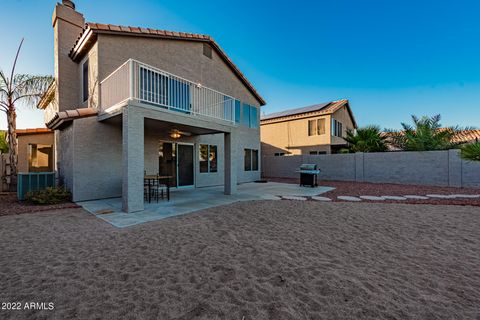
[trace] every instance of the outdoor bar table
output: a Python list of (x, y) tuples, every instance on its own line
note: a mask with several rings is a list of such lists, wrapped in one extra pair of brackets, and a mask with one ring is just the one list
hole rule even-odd
[(146, 181), (148, 186), (148, 201), (150, 204), (151, 200), (151, 189), (152, 183), (157, 179), (158, 183), (162, 183), (166, 185), (167, 189), (167, 201), (171, 200), (170, 199), (170, 180), (173, 176), (167, 176), (149, 175), (145, 175), (144, 177), (144, 181)]

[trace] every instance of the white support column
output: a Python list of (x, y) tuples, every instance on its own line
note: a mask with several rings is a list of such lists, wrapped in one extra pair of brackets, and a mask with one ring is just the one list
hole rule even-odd
[(123, 126), (122, 130), (123, 140), (123, 150), (122, 159), (123, 165), (122, 200), (122, 210), (129, 213), (144, 210), (144, 190), (143, 186), (144, 176), (144, 119), (143, 115), (139, 115), (137, 110), (132, 106), (126, 106), (123, 111)]
[(237, 189), (237, 159), (238, 157), (236, 147), (236, 134), (233, 132), (229, 133), (224, 133), (224, 193), (227, 195), (231, 195), (236, 193)]

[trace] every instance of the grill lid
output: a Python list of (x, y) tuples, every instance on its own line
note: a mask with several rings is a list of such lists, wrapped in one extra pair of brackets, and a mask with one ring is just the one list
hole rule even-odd
[(317, 170), (317, 164), (301, 164), (299, 170), (309, 170), (307, 171), (313, 170)]

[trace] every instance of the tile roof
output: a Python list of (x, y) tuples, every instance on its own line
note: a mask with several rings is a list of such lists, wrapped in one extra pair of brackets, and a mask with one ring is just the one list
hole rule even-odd
[(17, 136), (27, 135), (38, 134), (53, 133), (53, 131), (51, 129), (47, 128), (29, 128), (25, 129), (17, 129), (16, 132)]
[(82, 50), (94, 42), (90, 36), (96, 33), (125, 34), (134, 36), (153, 37), (167, 39), (173, 39), (205, 42), (209, 43), (224, 61), (262, 105), (266, 104), (265, 100), (260, 95), (253, 86), (233, 62), (220, 47), (213, 38), (207, 35), (189, 33), (155, 29), (138, 27), (125, 26), (87, 22), (84, 30), (80, 35), (77, 40), (69, 55), (73, 60), (77, 61), (82, 55)]
[(463, 130), (458, 133), (453, 140), (453, 142), (458, 143), (480, 142), (480, 130), (471, 129), (469, 130)]
[(76, 119), (95, 116), (99, 113), (95, 109), (89, 108), (78, 108), (80, 109), (69, 110), (57, 112), (53, 118), (45, 125), (51, 129), (59, 129), (65, 124)]
[(49, 86), (42, 96), (40, 100), (37, 104), (37, 108), (40, 109), (45, 109), (52, 101), (55, 98), (56, 82), (54, 79), (50, 84)]

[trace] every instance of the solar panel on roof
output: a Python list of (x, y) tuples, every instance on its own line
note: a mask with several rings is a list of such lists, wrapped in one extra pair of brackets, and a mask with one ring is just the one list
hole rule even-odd
[(326, 102), (328, 103), (323, 103), (305, 107), (292, 109), (287, 110), (279, 112), (269, 114), (261, 117), (261, 120), (271, 119), (275, 118), (288, 116), (305, 113), (309, 112), (320, 111), (332, 103), (330, 102)]

